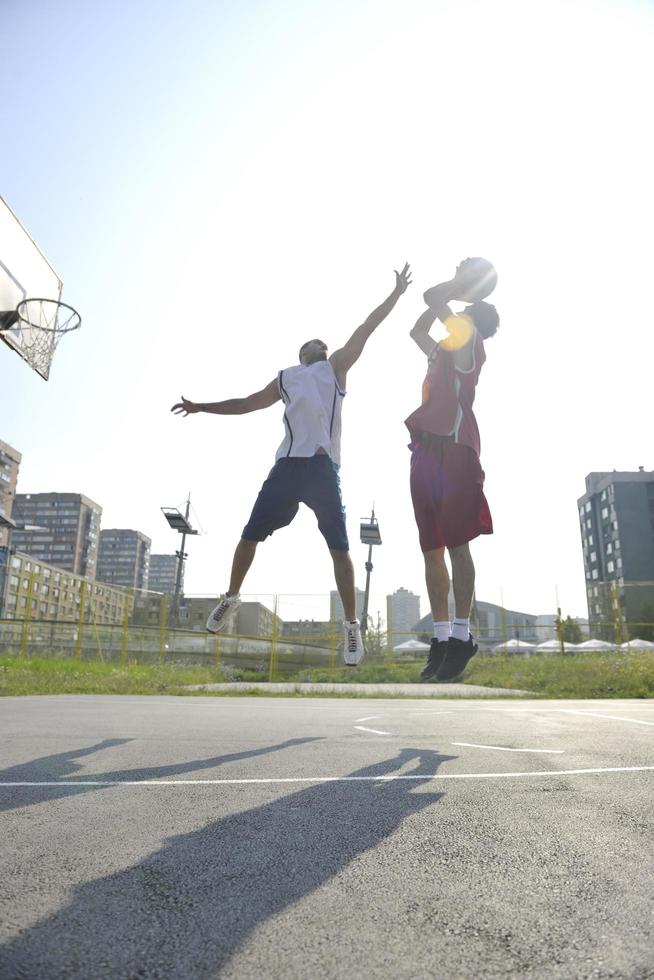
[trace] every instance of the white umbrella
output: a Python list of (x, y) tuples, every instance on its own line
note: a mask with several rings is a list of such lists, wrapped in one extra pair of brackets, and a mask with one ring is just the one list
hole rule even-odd
[(654, 649), (654, 643), (649, 641), (636, 638), (621, 644), (620, 649), (628, 650), (632, 649), (643, 650), (650, 650)]
[(512, 652), (516, 653), (520, 652), (524, 652), (536, 649), (535, 643), (534, 644), (514, 638), (506, 642), (499, 644), (493, 648), (493, 652)]
[(577, 649), (582, 650), (614, 650), (616, 645), (606, 641), (591, 638), (577, 645)]
[(416, 639), (411, 639), (393, 648), (394, 652), (409, 652), (413, 651), (422, 652), (426, 651), (430, 649), (430, 645)]
[[(550, 651), (560, 651), (561, 647), (560, 641), (553, 637), (552, 639), (542, 642), (537, 645), (537, 649), (545, 652)], [(564, 647), (565, 651), (578, 649), (577, 645), (569, 642), (564, 642)]]

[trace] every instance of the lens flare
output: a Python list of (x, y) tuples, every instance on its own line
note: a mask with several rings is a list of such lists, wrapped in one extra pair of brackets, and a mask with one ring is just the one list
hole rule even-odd
[(439, 343), (444, 349), (452, 351), (460, 350), (469, 343), (473, 335), (474, 325), (471, 317), (464, 314), (458, 314), (447, 317), (443, 323), (449, 335)]

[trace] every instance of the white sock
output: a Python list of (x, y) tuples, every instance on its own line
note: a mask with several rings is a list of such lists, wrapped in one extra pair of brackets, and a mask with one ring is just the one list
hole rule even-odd
[(446, 642), (450, 635), (450, 625), (449, 621), (434, 621), (434, 637), (440, 642)]
[(470, 639), (469, 619), (455, 618), (453, 623), (451, 635), (454, 638), (466, 642)]

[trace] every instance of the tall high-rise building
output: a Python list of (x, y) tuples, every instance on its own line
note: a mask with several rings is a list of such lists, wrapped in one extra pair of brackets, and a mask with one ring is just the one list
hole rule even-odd
[(393, 647), (415, 637), (414, 628), (420, 619), (420, 597), (405, 588), (401, 587), (392, 594), (387, 596), (387, 622), (391, 627)]
[(130, 529), (102, 529), (100, 533), (99, 551), (96, 578), (100, 581), (110, 583), (131, 589), (148, 589), (151, 539), (141, 532)]
[[(21, 453), (0, 439), (0, 517), (11, 518), (21, 457)], [(7, 548), (9, 541), (9, 533), (7, 528), (0, 523), (0, 548)]]
[[(332, 590), (330, 593), (330, 622), (337, 623), (341, 623), (344, 618), (344, 609), (338, 591)], [(358, 619), (361, 620), (363, 612), (363, 608), (365, 596), (365, 591), (356, 588), (356, 614)]]
[(39, 493), (35, 494), (15, 494), (13, 518), (20, 523), (35, 525), (45, 529), (40, 531), (12, 531), (11, 539), (12, 545), (18, 551), (90, 580), (95, 580), (102, 508), (86, 496), (72, 493)]
[(641, 467), (635, 472), (593, 472), (586, 476), (586, 493), (577, 500), (581, 534), (590, 630), (591, 635), (612, 639), (627, 636), (622, 632), (623, 626), (636, 636), (639, 630), (636, 624), (654, 621), (654, 473)]
[[(172, 595), (174, 593), (176, 580), (178, 559), (175, 554), (150, 554), (149, 579), (148, 587), (151, 591), (165, 593)], [(184, 564), (182, 568), (181, 590), (183, 593), (184, 577)]]

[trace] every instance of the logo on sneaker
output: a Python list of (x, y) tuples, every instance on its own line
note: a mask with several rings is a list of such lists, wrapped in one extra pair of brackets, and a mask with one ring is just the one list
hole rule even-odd
[(207, 630), (213, 633), (217, 633), (224, 628), (228, 621), (241, 603), (239, 594), (226, 596), (226, 594), (221, 597), (217, 606), (213, 609), (208, 618), (206, 625)]
[(344, 661), (347, 666), (357, 666), (364, 657), (365, 651), (358, 621), (350, 622), (344, 622)]

